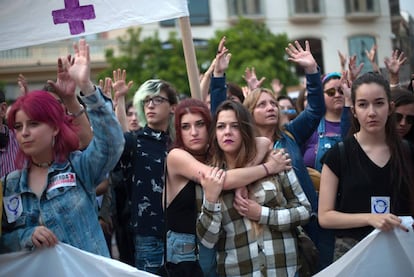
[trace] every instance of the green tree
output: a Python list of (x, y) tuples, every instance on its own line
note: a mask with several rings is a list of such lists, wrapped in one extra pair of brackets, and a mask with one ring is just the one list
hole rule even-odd
[(117, 68), (127, 69), (127, 80), (134, 80), (134, 85), (127, 96), (130, 100), (140, 85), (147, 80), (156, 78), (165, 80), (171, 82), (177, 89), (179, 93), (185, 93), (189, 94), (189, 88), (182, 45), (175, 32), (171, 32), (169, 38), (166, 42), (162, 43), (157, 32), (151, 37), (141, 38), (142, 28), (129, 28), (124, 36), (118, 38), (119, 51), (121, 54), (115, 57), (113, 49), (106, 50), (106, 59), (110, 67), (98, 75), (99, 80), (108, 77), (112, 77), (112, 71)]
[[(197, 60), (201, 73), (205, 71), (216, 54), (218, 44), (223, 35), (227, 37), (226, 45), (232, 54), (231, 63), (227, 73), (227, 80), (242, 85), (246, 85), (242, 77), (246, 67), (255, 67), (258, 78), (263, 76), (267, 78), (264, 84), (265, 87), (270, 87), (270, 83), (273, 78), (278, 78), (285, 86), (297, 84), (298, 80), (292, 72), (293, 65), (286, 61), (285, 48), (289, 42), (286, 34), (273, 35), (264, 23), (241, 18), (235, 25), (225, 30), (217, 31), (214, 38), (208, 40), (207, 47), (196, 49)], [(127, 70), (127, 80), (134, 80), (134, 85), (129, 94), (130, 99), (140, 84), (151, 78), (159, 78), (171, 82), (177, 89), (179, 93), (190, 95), (190, 93), (182, 44), (178, 37), (176, 32), (171, 32), (167, 42), (161, 42), (157, 32), (151, 37), (141, 39), (142, 30), (138, 28), (127, 30), (126, 34), (118, 39), (120, 52), (120, 56), (115, 56), (113, 50), (108, 50), (106, 54), (107, 62), (111, 67), (97, 76), (102, 79), (107, 76), (112, 76), (112, 69), (123, 68)]]
[[(267, 77), (263, 85), (265, 87), (270, 88), (270, 83), (272, 79), (277, 78), (286, 86), (298, 84), (298, 79), (292, 72), (293, 65), (288, 61), (285, 52), (285, 48), (289, 42), (286, 34), (282, 34), (276, 35), (270, 32), (264, 23), (241, 18), (237, 23), (229, 29), (217, 31), (214, 38), (209, 40), (207, 52), (205, 51), (210, 57), (215, 55), (219, 41), (224, 36), (226, 36), (226, 46), (232, 54), (232, 56), (228, 71), (226, 73), (227, 80), (242, 85), (246, 85), (243, 77), (246, 67), (254, 67), (258, 78)], [(205, 60), (207, 58), (204, 53), (200, 53), (200, 60)]]

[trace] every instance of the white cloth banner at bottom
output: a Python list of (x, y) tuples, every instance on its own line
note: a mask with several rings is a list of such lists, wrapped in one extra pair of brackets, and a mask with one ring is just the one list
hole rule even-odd
[(24, 251), (0, 255), (0, 277), (41, 276), (45, 277), (50, 276), (68, 277), (97, 276), (101, 277), (126, 276), (152, 277), (156, 275), (141, 271), (133, 267), (113, 259), (108, 258), (97, 255), (78, 249), (67, 244), (59, 243), (55, 247), (40, 249), (33, 251)]
[(391, 231), (387, 232), (383, 232), (379, 230), (375, 230), (372, 232), (333, 264), (314, 276), (321, 277), (330, 277), (337, 276), (342, 277), (354, 276), (352, 277), (365, 276), (385, 277), (394, 276), (414, 276), (414, 242), (413, 217), (399, 217), (403, 220), (402, 224), (408, 228), (410, 232), (405, 232), (399, 228), (395, 228)]

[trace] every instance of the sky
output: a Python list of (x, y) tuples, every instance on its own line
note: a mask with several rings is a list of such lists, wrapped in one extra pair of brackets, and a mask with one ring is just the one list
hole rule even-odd
[(400, 0), (400, 10), (403, 10), (408, 12), (413, 18), (414, 16), (414, 1), (412, 0)]

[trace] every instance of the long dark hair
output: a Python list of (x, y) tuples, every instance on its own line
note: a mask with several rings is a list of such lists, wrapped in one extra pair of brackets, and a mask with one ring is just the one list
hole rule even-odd
[[(405, 161), (405, 156), (402, 150), (402, 142), (395, 128), (396, 124), (395, 114), (390, 112), (385, 127), (386, 143), (390, 150), (391, 158), (390, 156), (391, 174), (393, 196), (391, 200), (391, 204), (394, 210), (399, 208), (402, 203), (398, 203), (394, 200), (399, 197), (408, 197), (407, 201), (412, 215), (414, 212), (414, 200), (413, 189), (414, 185), (412, 173), (412, 169), (410, 169)], [(377, 73), (369, 72), (364, 74), (355, 80), (352, 85), (351, 94), (352, 101), (354, 108), (356, 103), (356, 95), (359, 87), (364, 84), (376, 84), (380, 86), (384, 89), (389, 104), (389, 108), (391, 111), (391, 90), (388, 81), (381, 75)], [(357, 118), (353, 117), (350, 132), (355, 133), (360, 130), (360, 124)]]
[(222, 167), (226, 164), (224, 152), (221, 149), (218, 144), (216, 133), (216, 126), (218, 118), (220, 112), (230, 110), (234, 112), (238, 121), (239, 126), (242, 139), (242, 143), (238, 154), (235, 161), (236, 168), (243, 167), (245, 166), (255, 158), (257, 151), (255, 139), (254, 122), (252, 117), (248, 110), (241, 104), (235, 101), (227, 100), (220, 105), (217, 109), (214, 117), (212, 127), (210, 132), (210, 136), (212, 159), (212, 164), (215, 166)]

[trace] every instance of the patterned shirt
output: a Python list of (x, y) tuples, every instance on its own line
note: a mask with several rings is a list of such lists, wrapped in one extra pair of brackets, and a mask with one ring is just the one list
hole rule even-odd
[[(0, 149), (0, 177), (2, 177), (7, 174), (17, 169), (15, 165), (15, 160), (19, 147), (14, 132), (10, 130), (7, 128), (9, 138), (8, 139), (8, 143), (6, 147), (2, 149)], [(4, 125), (3, 128), (5, 128)]]
[(162, 194), (164, 186), (164, 164), (167, 153), (167, 148), (169, 141), (169, 135), (165, 132), (157, 131), (145, 126), (135, 134), (125, 133), (125, 138), (126, 142), (123, 154), (120, 161), (122, 167), (132, 171), (130, 182), (126, 184), (131, 194), (131, 213), (130, 224), (134, 233), (145, 236), (150, 236), (163, 237), (164, 223), (162, 204)]
[(296, 254), (297, 248), (295, 227), (306, 223), (310, 216), (310, 204), (302, 190), (293, 171), (286, 174), (279, 174), (262, 179), (249, 186), (250, 198), (262, 205), (260, 221), (255, 222), (239, 215), (233, 206), (234, 191), (224, 191), (221, 196), (221, 205), (210, 203), (205, 200), (197, 226), (198, 235), (202, 243), (207, 247), (211, 248), (217, 243), (218, 271), (219, 275), (226, 276), (294, 276), (297, 270), (298, 258)]

